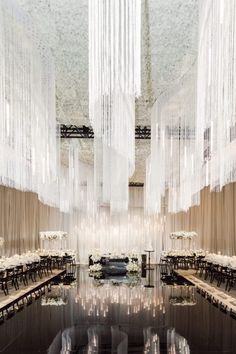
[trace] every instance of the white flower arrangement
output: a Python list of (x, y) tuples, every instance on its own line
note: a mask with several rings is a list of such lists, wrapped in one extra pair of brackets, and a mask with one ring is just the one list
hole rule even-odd
[(66, 298), (58, 297), (42, 297), (41, 300), (41, 305), (44, 306), (60, 306), (65, 305), (67, 304), (67, 300)]
[(166, 256), (173, 257), (190, 257), (194, 255), (194, 253), (190, 250), (171, 250), (166, 253)]
[(44, 232), (40, 232), (40, 239), (43, 240), (62, 240), (67, 238), (68, 236), (68, 234), (66, 232), (62, 231), (42, 231)]
[(218, 264), (225, 267), (229, 267), (233, 269), (236, 269), (236, 256), (229, 256), (218, 254), (210, 253), (205, 256), (205, 260), (211, 263)]
[(121, 252), (117, 250), (115, 250), (109, 253), (104, 253), (99, 250), (100, 249), (95, 249), (90, 252), (91, 257), (90, 255), (91, 260), (95, 263), (100, 262), (102, 257), (104, 257), (108, 259), (120, 259), (129, 258), (129, 260), (135, 259), (139, 259), (137, 260), (140, 261), (141, 257), (139, 253), (135, 250), (134, 249), (130, 252), (123, 250)]
[(98, 263), (93, 265), (92, 264), (89, 268), (89, 271), (92, 272), (101, 272), (102, 268), (102, 265)]
[(167, 256), (174, 257), (189, 257), (193, 256), (193, 252), (189, 250), (172, 250), (168, 252), (167, 255)]
[(58, 286), (63, 289), (63, 288), (66, 289), (72, 289), (77, 287), (77, 283), (78, 282), (74, 281), (68, 284), (63, 284), (63, 283)]
[(201, 256), (205, 256), (206, 254), (206, 252), (204, 250), (200, 249), (196, 250), (193, 250), (193, 251), (197, 257)]
[(63, 250), (53, 249), (39, 249), (35, 252), (40, 256), (59, 256), (61, 257), (66, 255), (74, 257), (76, 256), (76, 252), (75, 250), (61, 249)]
[(181, 297), (175, 296), (177, 297), (172, 297), (169, 299), (169, 303), (174, 306), (192, 306), (196, 305), (196, 300), (195, 300), (190, 297), (191, 298), (185, 297)]
[(90, 252), (91, 256), (92, 257), (90, 257), (94, 264), (95, 263), (100, 262), (102, 257), (102, 254), (99, 249), (95, 249)]
[(90, 272), (90, 276), (91, 276), (95, 279), (93, 280), (98, 280), (102, 278), (103, 276), (103, 275), (102, 271), (98, 271), (100, 272)]
[(91, 260), (95, 263), (102, 261), (101, 260), (101, 255), (97, 254), (91, 256)]
[(193, 257), (194, 255), (199, 256), (205, 256), (205, 252), (201, 249), (197, 250), (190, 250), (176, 249), (178, 250), (163, 251), (162, 254), (163, 257), (169, 256), (172, 257)]
[(189, 232), (185, 231), (178, 231), (170, 233), (170, 238), (173, 239), (192, 239), (197, 236), (197, 233), (193, 231)]
[(127, 271), (131, 273), (136, 273), (140, 271), (139, 265), (137, 263), (133, 262), (129, 262), (127, 266), (126, 267)]
[(4, 247), (3, 246), (5, 242), (4, 238), (2, 237), (0, 237), (0, 247)]

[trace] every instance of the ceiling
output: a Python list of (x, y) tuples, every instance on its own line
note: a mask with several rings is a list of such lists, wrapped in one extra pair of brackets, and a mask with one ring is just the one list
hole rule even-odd
[[(142, 96), (136, 101), (136, 125), (150, 125), (150, 112), (154, 101), (175, 84), (192, 65), (196, 59), (197, 49), (198, 9), (198, 0), (142, 0)], [(52, 50), (55, 60), (57, 108), (57, 121), (67, 124), (89, 125), (88, 102), (88, 0), (18, 0), (19, 4), (30, 14), (42, 38)], [(136, 182), (143, 182), (145, 173), (145, 161), (150, 151), (150, 140), (136, 140), (136, 169), (131, 181)], [(81, 153), (80, 159), (91, 164), (93, 163), (93, 141), (89, 139), (80, 139)], [(68, 141), (64, 140), (61, 145), (63, 163), (67, 163), (67, 155)]]

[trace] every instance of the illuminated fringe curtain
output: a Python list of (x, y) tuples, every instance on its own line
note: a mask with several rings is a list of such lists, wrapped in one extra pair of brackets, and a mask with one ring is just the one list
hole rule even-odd
[(69, 209), (76, 208), (76, 209), (80, 207), (81, 193), (81, 180), (82, 168), (80, 168), (79, 152), (79, 148), (78, 144), (71, 142), (69, 148), (69, 169), (68, 173), (69, 175), (68, 177), (69, 179), (67, 187), (68, 191), (69, 204)]
[(195, 106), (196, 102), (195, 98), (196, 94), (195, 83), (195, 68), (190, 73), (185, 76), (178, 85), (174, 87), (171, 91), (163, 95), (160, 100), (155, 103), (152, 110), (152, 119), (151, 154), (147, 160), (146, 179), (145, 208), (147, 213), (160, 213), (162, 206), (162, 198), (168, 199), (168, 212), (176, 212), (182, 210), (187, 210), (190, 206), (199, 202), (199, 194), (197, 188), (195, 179), (196, 173), (194, 155), (195, 157), (195, 114), (196, 110)]
[(184, 78), (180, 84), (177, 93), (168, 99), (167, 105), (162, 114), (164, 114), (163, 121), (169, 117), (170, 121), (169, 127), (167, 127), (167, 131), (168, 139), (166, 155), (166, 185), (168, 189), (168, 211), (171, 212), (186, 211), (193, 205), (199, 204), (200, 200), (200, 191), (197, 184), (198, 178), (198, 171), (196, 170), (195, 155), (197, 147), (195, 137), (196, 111), (196, 77), (195, 68), (194, 66), (190, 73)]
[(198, 170), (202, 170), (200, 184), (200, 188), (210, 185), (211, 189), (219, 190), (226, 184), (236, 180), (235, 168), (236, 166), (236, 60), (236, 1), (214, 0), (205, 1), (201, 0), (200, 5), (199, 42), (198, 71), (198, 101), (197, 124), (197, 132), (196, 141), (198, 148), (197, 162), (198, 166)]
[(95, 213), (94, 179), (94, 170), (93, 166), (87, 164), (81, 161), (80, 162), (79, 149), (79, 144), (76, 142), (70, 141), (69, 145), (68, 158), (68, 166), (62, 165), (60, 173), (60, 210), (63, 212), (68, 213), (72, 215), (75, 211), (78, 212), (91, 214)]
[[(153, 108), (152, 129), (152, 140), (151, 155), (147, 164), (146, 193), (146, 211), (152, 213), (160, 213), (161, 199), (165, 194), (168, 199), (168, 212), (186, 211), (190, 206), (199, 203), (199, 191), (206, 186), (210, 185), (211, 190), (221, 190), (224, 185), (236, 181), (236, 61), (236, 1), (214, 0), (205, 1), (201, 0), (199, 10), (199, 47), (197, 71), (197, 108), (195, 108), (194, 78), (188, 82), (183, 81), (175, 91), (160, 100)], [(179, 127), (181, 134), (178, 140), (174, 138), (173, 130)], [(193, 135), (190, 139), (185, 137), (189, 129), (193, 131)], [(195, 109), (197, 109), (197, 114), (195, 120)]]
[(11, 0), (0, 1), (0, 130), (0, 184), (24, 191), (36, 192), (40, 200), (53, 206), (58, 205), (58, 164), (57, 155), (58, 151), (56, 135), (55, 100), (55, 84), (53, 59), (51, 53), (39, 38), (29, 17)]
[(140, 49), (141, 41), (140, 37), (141, 21), (141, 0), (89, 0), (89, 112), (90, 120), (94, 130), (95, 136), (94, 150), (95, 154), (95, 192), (98, 201), (110, 206), (112, 212), (127, 210), (128, 206), (128, 189), (129, 177), (133, 174), (135, 166), (135, 97), (140, 94)]
[(143, 253), (146, 248), (152, 246), (156, 251), (152, 258), (152, 260), (158, 261), (162, 249), (163, 225), (157, 217), (152, 215), (150, 216), (144, 215), (143, 208), (143, 187), (129, 187), (129, 208), (127, 213), (118, 213), (111, 215), (108, 207), (103, 207), (98, 208), (96, 215), (91, 215), (79, 212), (78, 218), (79, 220), (74, 231), (73, 235), (77, 234), (78, 243), (78, 247), (80, 262), (84, 263), (88, 263), (88, 255), (96, 249), (100, 249), (103, 253), (114, 252), (124, 252), (131, 251), (134, 249), (138, 252)]

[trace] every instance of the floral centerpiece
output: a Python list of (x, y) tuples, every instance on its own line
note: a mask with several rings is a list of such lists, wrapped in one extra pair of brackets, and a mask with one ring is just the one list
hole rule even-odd
[(174, 296), (172, 297), (170, 297), (169, 302), (171, 305), (176, 306), (192, 306), (196, 305), (196, 300), (190, 297)]
[(106, 251), (108, 252), (104, 253), (98, 249), (94, 249), (96, 250), (93, 250), (89, 253), (89, 257), (93, 263), (99, 263), (103, 257), (107, 259), (129, 259), (129, 261), (140, 261), (141, 258), (140, 253), (139, 253), (134, 249), (129, 252), (128, 252), (124, 250), (120, 251), (116, 250), (110, 251), (112, 252)]
[(59, 296), (60, 297), (51, 297), (45, 296), (43, 297), (42, 297), (41, 301), (41, 305), (44, 306), (59, 306), (66, 305), (68, 301), (67, 298), (63, 298)]
[(193, 250), (194, 254), (198, 257), (202, 256), (203, 258), (206, 254), (206, 252), (205, 251), (201, 249), (196, 249), (198, 250)]
[(194, 252), (191, 250), (172, 250), (168, 251), (162, 254), (165, 256), (174, 257), (190, 257), (194, 256)]
[(194, 290), (195, 287), (193, 285), (191, 286), (172, 286), (171, 289), (171, 295), (169, 298), (169, 303), (174, 306), (192, 306), (196, 305), (195, 291)]
[(40, 239), (43, 240), (62, 240), (67, 238), (68, 236), (67, 232), (61, 231), (42, 231), (44, 232), (40, 232)]
[(100, 263), (96, 263), (94, 264), (89, 266), (89, 276), (93, 277), (96, 281), (96, 279), (101, 279), (103, 277), (102, 266)]
[(101, 272), (102, 270), (102, 265), (98, 263), (94, 264), (89, 267), (89, 271), (93, 273), (96, 272)]
[(68, 256), (75, 257), (76, 255), (76, 250), (66, 249), (60, 249), (62, 250), (54, 249), (39, 249), (35, 252), (40, 256), (58, 256), (62, 257), (66, 255)]
[(197, 233), (193, 231), (189, 232), (185, 231), (178, 231), (170, 233), (170, 238), (173, 239), (181, 239), (179, 240), (190, 239), (188, 240), (192, 239), (197, 236)]
[(91, 257), (90, 257), (93, 263), (97, 263), (101, 261), (102, 255), (100, 251), (101, 250), (96, 249), (91, 252)]
[(169, 256), (172, 257), (179, 257), (177, 256), (184, 257), (190, 257), (197, 256), (197, 257), (201, 256), (205, 256), (205, 251), (204, 251), (201, 249), (194, 250), (192, 249), (188, 250), (182, 249), (172, 249), (174, 250), (164, 251), (162, 252), (162, 256), (165, 257)]
[(130, 273), (138, 273), (140, 270), (139, 265), (135, 262), (129, 262), (126, 267), (127, 271)]

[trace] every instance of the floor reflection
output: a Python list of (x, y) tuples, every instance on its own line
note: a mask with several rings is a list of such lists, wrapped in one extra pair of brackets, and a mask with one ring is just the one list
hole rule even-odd
[(126, 353), (126, 346), (129, 353), (151, 353), (151, 345), (158, 354), (159, 346), (161, 353), (174, 353), (173, 345), (183, 347), (186, 354), (189, 347), (190, 353), (235, 353), (236, 341), (236, 321), (216, 308), (200, 295), (193, 286), (181, 285), (167, 285), (161, 282), (158, 267), (151, 273), (151, 281), (155, 288), (145, 288), (148, 279), (136, 276), (122, 277), (112, 277), (108, 279), (95, 279), (90, 277), (86, 267), (79, 267), (77, 271), (77, 281), (67, 286), (58, 285), (43, 297), (37, 300), (0, 326), (0, 353), (28, 354), (43, 353), (55, 354), (84, 353), (108, 353), (117, 352), (118, 346), (122, 344), (122, 354)]

